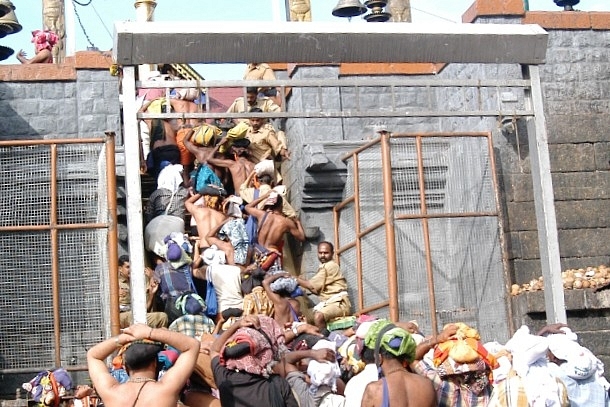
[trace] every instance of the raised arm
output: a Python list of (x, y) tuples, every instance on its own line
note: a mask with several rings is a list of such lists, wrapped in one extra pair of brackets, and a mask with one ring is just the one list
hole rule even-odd
[(270, 286), (275, 281), (281, 278), (291, 277), (291, 275), (287, 273), (276, 273), (278, 274), (268, 275), (263, 279), (262, 285), (267, 294), (268, 298), (273, 302), (276, 309), (281, 308), (287, 308), (285, 301), (282, 297), (272, 290)]
[(178, 350), (180, 354), (171, 369), (167, 370), (159, 382), (161, 384), (171, 392), (179, 392), (184, 386), (193, 371), (198, 355), (200, 344), (198, 340), (189, 336), (176, 332), (165, 329), (159, 329), (151, 328), (143, 324), (135, 324), (124, 330), (127, 334), (132, 336), (136, 339), (147, 339), (164, 343)]
[(305, 234), (301, 223), (299, 219), (293, 218), (295, 219), (287, 218), (290, 223), (289, 231), (292, 235), (296, 239), (302, 242), (306, 240)]
[(134, 340), (133, 336), (124, 333), (114, 337), (112, 337), (95, 345), (87, 351), (87, 363), (89, 375), (93, 384), (102, 398), (106, 395), (110, 394), (115, 391), (119, 384), (110, 374), (106, 364), (105, 359), (124, 345)]
[(198, 193), (197, 193), (189, 197), (185, 202), (185, 207), (190, 214), (192, 215), (196, 209), (195, 203), (202, 195)]
[(265, 194), (261, 196), (257, 199), (247, 204), (245, 207), (246, 212), (250, 215), (254, 216), (258, 219), (259, 219), (264, 215), (265, 211), (260, 209), (257, 207), (259, 203), (268, 198), (268, 197), (272, 191), (272, 189)]

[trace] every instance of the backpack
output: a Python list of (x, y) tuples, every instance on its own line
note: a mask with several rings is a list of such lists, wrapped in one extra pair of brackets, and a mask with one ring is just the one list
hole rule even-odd
[[(252, 245), (258, 242), (258, 219), (254, 216), (250, 215), (247, 220), (245, 224), (249, 244)], [(254, 189), (254, 196), (253, 200), (258, 199), (260, 193), (259, 189)]]

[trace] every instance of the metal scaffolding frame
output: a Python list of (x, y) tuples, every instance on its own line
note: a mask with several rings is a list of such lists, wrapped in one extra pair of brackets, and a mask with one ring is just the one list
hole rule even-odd
[[(538, 25), (470, 24), (455, 24), (431, 28), (398, 23), (387, 25), (368, 25), (336, 28), (330, 25), (289, 23), (273, 29), (271, 35), (260, 31), (261, 25), (179, 25), (125, 22), (116, 24), (114, 55), (119, 63), (124, 64), (122, 84), (124, 106), (127, 206), (132, 275), (134, 322), (145, 322), (144, 258), (139, 159), (138, 119), (155, 117), (164, 118), (202, 118), (261, 117), (261, 114), (175, 113), (153, 115), (137, 113), (135, 88), (160, 87), (278, 86), (285, 101), (287, 88), (305, 87), (376, 86), (450, 86), (452, 81), (432, 80), (410, 80), (399, 78), (285, 81), (186, 81), (159, 83), (161, 82), (136, 82), (136, 64), (169, 62), (194, 63), (249, 62), (253, 60), (272, 62), (307, 62), (328, 63), (351, 62), (516, 63), (522, 66), (523, 80), (498, 82), (508, 86), (521, 86), (525, 88), (526, 110), (518, 112), (487, 111), (423, 112), (345, 112), (339, 111), (297, 112), (293, 111), (263, 115), (266, 117), (307, 118), (379, 117), (431, 117), (496, 116), (500, 115), (525, 117), (531, 132), (529, 140), (534, 186), (534, 197), (544, 280), (547, 318), (551, 322), (567, 322), (561, 279), (561, 271), (545, 117), (543, 107), (539, 64), (545, 61), (547, 33)], [(341, 38), (341, 46), (350, 52), (334, 52), (337, 38)], [(463, 86), (474, 81), (455, 80), (455, 86)], [(391, 46), (408, 44), (400, 53)], [(375, 41), (385, 46), (372, 46)], [(484, 81), (475, 81), (477, 88)], [(362, 46), (364, 40), (370, 46)]]

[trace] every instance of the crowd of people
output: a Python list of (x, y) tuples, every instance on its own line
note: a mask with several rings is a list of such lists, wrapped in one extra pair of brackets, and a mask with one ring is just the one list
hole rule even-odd
[[(254, 118), (216, 122), (148, 120), (145, 125), (149, 139), (142, 139), (143, 158), (148, 158), (142, 168), (158, 182), (145, 207), (145, 245), (150, 256), (146, 270), (147, 325), (132, 322), (129, 256), (119, 258), (119, 293), (121, 333), (94, 346), (86, 354), (92, 386), (78, 392), (109, 406), (142, 405), (208, 407), (285, 406), (289, 407), (488, 406), (610, 406), (610, 384), (605, 380), (602, 362), (578, 342), (577, 335), (564, 324), (552, 324), (533, 334), (523, 325), (506, 344), (484, 341), (476, 329), (461, 322), (447, 324), (437, 336), (422, 333), (416, 321), (396, 322), (366, 314), (353, 315), (345, 277), (335, 258), (332, 242), (317, 242), (318, 267), (309, 280), (291, 268), (285, 252), (288, 240), (305, 241), (305, 233), (294, 208), (289, 204), (278, 166), (290, 157), (285, 138), (266, 119)], [(230, 113), (278, 111), (277, 93), (267, 88), (248, 88), (246, 98), (238, 98), (229, 109)], [(145, 99), (142, 112), (170, 106), (174, 109), (192, 110), (187, 92), (177, 92), (168, 101), (166, 91), (155, 95), (149, 90), (140, 95)], [(245, 79), (270, 79), (267, 64), (249, 64)], [(114, 355), (111, 367), (105, 360)]]

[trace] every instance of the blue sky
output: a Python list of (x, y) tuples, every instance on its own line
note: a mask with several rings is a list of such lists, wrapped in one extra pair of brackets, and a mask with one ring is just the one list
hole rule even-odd
[[(239, 21), (261, 21), (261, 24), (271, 24), (275, 21), (285, 19), (285, 0), (157, 0), (155, 21), (227, 21), (227, 24), (234, 24)], [(109, 50), (112, 46), (112, 36), (115, 21), (135, 20), (134, 0), (92, 0), (88, 6), (74, 5), (87, 34), (92, 43), (101, 50)], [(460, 23), (463, 12), (472, 4), (474, 0), (411, 0), (413, 23), (446, 24), (451, 22)], [(33, 46), (30, 42), (32, 30), (42, 28), (42, 0), (12, 0), (16, 8), (15, 12), (23, 30), (0, 40), (0, 45), (11, 47), (16, 52), (23, 48), (30, 58), (33, 53)], [(331, 12), (337, 3), (337, 0), (311, 0), (313, 21), (333, 21), (339, 24), (354, 24), (365, 23), (359, 16), (350, 21), (332, 16)], [(207, 79), (240, 79), (243, 72), (243, 65), (230, 66), (222, 65), (197, 65), (197, 70)], [(610, 11), (610, 0), (582, 0), (576, 7), (580, 10), (593, 11)], [(90, 45), (76, 17), (74, 31), (76, 50), (84, 50)], [(529, 10), (561, 10), (550, 0), (529, 0)], [(7, 64), (14, 64), (18, 63), (14, 55), (0, 63)], [(78, 0), (79, 3), (86, 4), (90, 0)]]

